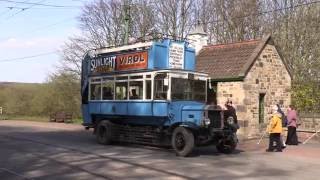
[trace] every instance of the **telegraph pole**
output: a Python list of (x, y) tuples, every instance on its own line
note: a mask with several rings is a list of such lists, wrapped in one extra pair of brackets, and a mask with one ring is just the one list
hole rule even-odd
[(125, 28), (125, 32), (124, 43), (125, 45), (128, 44), (129, 31), (130, 15), (130, 0), (125, 0), (124, 3), (124, 12)]

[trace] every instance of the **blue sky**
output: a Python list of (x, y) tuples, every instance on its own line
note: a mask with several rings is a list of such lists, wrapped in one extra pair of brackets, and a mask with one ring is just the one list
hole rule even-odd
[[(13, 3), (7, 2), (0, 0), (0, 81), (21, 82), (45, 82), (49, 74), (55, 71), (56, 66), (59, 64), (60, 57), (58, 52), (37, 57), (20, 60), (14, 60), (12, 59), (17, 58), (53, 52), (60, 49), (63, 43), (71, 36), (79, 33), (77, 18), (81, 12), (81, 7), (85, 2), (89, 2), (91, 0), (12, 0), (17, 2), (40, 3), (54, 5), (73, 6), (66, 8), (58, 8), (36, 5)], [(29, 8), (22, 11), (21, 8)], [(15, 7), (11, 9), (7, 7)]]

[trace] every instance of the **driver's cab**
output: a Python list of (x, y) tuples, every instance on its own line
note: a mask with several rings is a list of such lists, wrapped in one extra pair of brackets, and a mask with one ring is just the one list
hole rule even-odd
[(206, 102), (207, 82), (208, 77), (206, 74), (198, 73), (187, 71), (179, 71), (169, 70), (167, 71), (163, 71), (155, 72), (154, 77), (154, 100), (158, 100), (181, 101), (189, 101)]

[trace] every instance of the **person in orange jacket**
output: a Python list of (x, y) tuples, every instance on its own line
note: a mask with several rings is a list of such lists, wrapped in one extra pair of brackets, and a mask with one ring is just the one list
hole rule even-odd
[(267, 150), (265, 151), (269, 152), (273, 152), (275, 149), (274, 145), (273, 147), (274, 141), (276, 144), (276, 151), (278, 152), (282, 152), (282, 144), (280, 141), (280, 137), (282, 130), (282, 125), (281, 114), (277, 112), (278, 108), (275, 104), (273, 107), (272, 105), (272, 110), (273, 114), (267, 129), (270, 135), (269, 136), (269, 146)]

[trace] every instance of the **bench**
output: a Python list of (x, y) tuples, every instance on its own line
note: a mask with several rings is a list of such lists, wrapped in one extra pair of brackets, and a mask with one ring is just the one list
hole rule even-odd
[(72, 113), (66, 112), (59, 112), (51, 114), (50, 115), (49, 121), (52, 122), (60, 122), (71, 123), (72, 121)]

